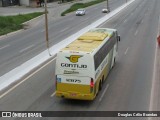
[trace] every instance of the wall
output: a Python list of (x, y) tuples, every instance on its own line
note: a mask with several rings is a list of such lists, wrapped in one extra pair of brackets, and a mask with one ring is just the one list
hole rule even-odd
[(2, 0), (0, 0), (0, 7), (2, 7)]
[(29, 6), (30, 4), (30, 0), (20, 0), (20, 5), (22, 5)]

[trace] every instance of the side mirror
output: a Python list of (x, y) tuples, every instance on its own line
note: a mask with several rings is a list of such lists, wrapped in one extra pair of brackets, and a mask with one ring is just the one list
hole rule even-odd
[(120, 40), (120, 36), (118, 34), (117, 39), (119, 42)]

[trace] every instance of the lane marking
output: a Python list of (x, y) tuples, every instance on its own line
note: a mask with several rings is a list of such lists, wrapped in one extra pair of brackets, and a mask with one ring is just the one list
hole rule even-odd
[[(153, 101), (154, 97), (154, 93), (156, 88), (155, 87), (156, 83), (155, 85), (156, 81), (156, 70), (157, 72), (156, 67), (157, 59), (158, 49), (158, 45), (156, 40), (155, 56), (154, 61), (153, 73), (152, 80), (151, 92), (150, 99), (149, 111), (152, 111), (153, 107), (153, 103), (154, 99)], [(160, 32), (160, 15), (159, 17), (158, 29), (157, 38), (159, 36)]]
[(45, 32), (45, 30), (41, 30), (40, 32)]
[(118, 26), (118, 23), (117, 23), (112, 27), (115, 28)]
[(87, 18), (82, 21), (85, 21), (89, 19), (90, 18)]
[[(46, 32), (46, 29), (43, 29), (39, 32)], [(48, 30), (52, 29), (50, 28), (52, 27), (48, 26)]]
[(1, 50), (5, 48), (11, 46), (9, 45), (9, 44), (2, 47), (0, 47), (0, 51)]
[(24, 79), (11, 88), (1, 95), (0, 96), (0, 100), (2, 98), (6, 95), (12, 91), (24, 82), (30, 78), (35, 74), (45, 67), (46, 66), (52, 62), (56, 59), (56, 57), (52, 59), (52, 60), (45, 64), (41, 67), (28, 76)]
[(134, 35), (136, 36), (138, 32), (138, 31), (137, 29)]
[(144, 18), (141, 22), (142, 24), (144, 22)]
[(125, 19), (127, 20), (124, 20), (124, 24), (125, 23), (129, 20)]
[(134, 14), (132, 11), (131, 16)]
[(98, 7), (94, 7), (96, 8), (92, 8), (95, 10), (100, 9)]
[(99, 100), (100, 103), (101, 101), (104, 96), (104, 95), (106, 92), (109, 86), (109, 84), (107, 84), (107, 85), (101, 96)]
[(52, 97), (57, 93), (55, 92), (50, 96)]
[(33, 45), (31, 45), (27, 47), (21, 50), (20, 49), (20, 53), (21, 53), (28, 50), (29, 49), (35, 46)]
[(129, 47), (128, 47), (125, 52), (124, 54), (126, 55), (129, 49)]
[(63, 32), (67, 30), (68, 29), (70, 28), (68, 27), (66, 28), (65, 28), (59, 32)]

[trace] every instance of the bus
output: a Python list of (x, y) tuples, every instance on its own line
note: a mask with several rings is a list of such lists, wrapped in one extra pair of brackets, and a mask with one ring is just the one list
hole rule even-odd
[(120, 41), (120, 36), (118, 36), (117, 30), (113, 29), (105, 28), (95, 28), (90, 30), (82, 35), (65, 47), (60, 50), (57, 54), (56, 65), (55, 70), (56, 80), (56, 96), (59, 97), (70, 99), (89, 100), (93, 100), (96, 96), (98, 92), (102, 89), (102, 86), (109, 72), (114, 65), (116, 60), (117, 53), (118, 47), (118, 41)]

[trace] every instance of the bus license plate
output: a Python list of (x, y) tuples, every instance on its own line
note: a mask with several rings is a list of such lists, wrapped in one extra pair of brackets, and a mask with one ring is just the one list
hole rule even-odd
[(76, 96), (78, 94), (74, 93), (69, 94), (72, 96)]

